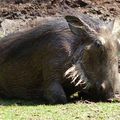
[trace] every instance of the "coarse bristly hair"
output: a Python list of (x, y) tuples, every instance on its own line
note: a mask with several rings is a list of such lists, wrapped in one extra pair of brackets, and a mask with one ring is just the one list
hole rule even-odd
[(71, 83), (75, 83), (75, 86), (81, 85), (79, 86), (84, 86), (83, 89), (89, 89), (89, 88), (91, 85), (86, 76), (85, 75), (84, 71), (79, 61), (76, 62), (76, 63), (71, 66), (73, 67), (71, 67), (65, 72), (64, 76), (68, 78), (71, 78), (72, 79)]
[[(80, 56), (76, 55), (78, 56), (76, 57), (80, 57), (78, 61), (77, 59), (77, 62), (76, 62), (67, 70), (66, 71), (64, 74), (65, 77), (72, 79), (71, 82), (71, 83), (75, 83), (75, 86), (79, 86), (77, 85), (83, 86), (81, 85), (85, 86), (84, 89), (88, 89), (92, 86), (90, 82), (87, 77), (86, 72), (82, 66), (82, 62), (81, 55), (82, 57), (82, 52), (84, 52), (84, 49), (83, 51), (79, 49), (77, 52), (77, 53), (75, 51), (75, 55), (76, 54), (78, 54), (78, 53), (79, 50), (80, 55), (79, 53)], [(105, 25), (102, 26), (98, 29), (100, 30), (98, 36), (97, 36), (99, 40), (100, 40), (102, 44), (106, 46), (105, 44), (106, 44), (111, 41), (109, 41), (110, 36), (109, 38), (110, 35), (111, 37), (110, 32)], [(94, 36), (94, 34), (89, 34), (90, 36)]]

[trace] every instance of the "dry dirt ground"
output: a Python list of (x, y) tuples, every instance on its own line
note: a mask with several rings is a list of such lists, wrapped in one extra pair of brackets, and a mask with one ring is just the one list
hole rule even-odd
[[(62, 15), (62, 13), (66, 11), (71, 11), (68, 9), (73, 9), (80, 12), (87, 14), (96, 15), (100, 17), (100, 18), (105, 20), (110, 17), (114, 17), (119, 15), (120, 13), (120, 0), (1, 0), (0, 1), (0, 14), (1, 20), (2, 18), (13, 19), (20, 19), (34, 18), (37, 16), (43, 17), (46, 16), (58, 16)], [(3, 1), (5, 2), (1, 2), (2, 1)], [(15, 2), (16, 1), (18, 2)]]
[(36, 25), (38, 21), (44, 17), (61, 16), (65, 13), (77, 12), (78, 14), (81, 13), (88, 14), (95, 17), (99, 17), (101, 19), (105, 20), (109, 20), (114, 19), (114, 18), (119, 16), (120, 14), (120, 0), (0, 0), (0, 26), (1, 24), (0, 32), (1, 30), (0, 34), (7, 34), (17, 30), (20, 30), (25, 27), (28, 26), (32, 27), (35, 26), (30, 24), (32, 23)]
[[(74, 11), (79, 14), (80, 13), (88, 14), (96, 17), (96, 16), (100, 18), (100, 19), (107, 20), (112, 19), (120, 15), (120, 0), (0, 0), (0, 24), (7, 19), (7, 20), (10, 20), (9, 22), (9, 23), (12, 22), (11, 20), (23, 20), (17, 22), (21, 24), (27, 21), (42, 17), (51, 16), (51, 17), (56, 16), (61, 16), (65, 14), (70, 12), (71, 15), (72, 11), (74, 14)], [(8, 21), (7, 22), (5, 25), (6, 28), (7, 26)], [(2, 27), (4, 26), (3, 24)], [(31, 21), (30, 22), (31, 24)], [(17, 24), (16, 25), (17, 27)]]

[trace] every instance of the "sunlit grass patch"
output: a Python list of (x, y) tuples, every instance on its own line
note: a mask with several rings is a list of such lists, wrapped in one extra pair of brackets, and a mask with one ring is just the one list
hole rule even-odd
[(90, 102), (89, 104), (87, 103), (82, 102), (65, 104), (66, 105), (41, 105), (38, 103), (30, 101), (18, 100), (7, 100), (1, 99), (0, 102), (0, 120), (120, 120), (120, 103), (107, 103), (97, 102), (99, 103)]

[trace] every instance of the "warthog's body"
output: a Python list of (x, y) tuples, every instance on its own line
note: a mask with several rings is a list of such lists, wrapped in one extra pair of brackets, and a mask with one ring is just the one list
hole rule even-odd
[[(64, 19), (62, 20), (54, 20), (27, 32), (13, 34), (1, 39), (0, 44), (0, 95), (5, 97), (12, 98), (21, 98), (30, 99), (32, 98), (37, 99), (42, 98), (48, 101), (48, 103), (65, 103), (67, 100), (66, 96), (68, 96), (73, 93), (77, 90), (82, 91), (85, 89), (90, 89), (94, 88), (97, 92), (94, 94), (99, 94), (103, 96), (107, 99), (113, 97), (115, 94), (115, 85), (118, 81), (116, 76), (118, 75), (118, 63), (116, 53), (117, 51), (115, 42), (108, 40), (113, 37), (109, 32), (107, 36), (100, 32), (99, 34), (91, 34), (88, 29), (94, 29), (94, 26), (98, 23), (88, 17), (84, 16), (80, 18), (82, 22), (76, 18), (67, 16), (66, 18), (70, 25), (71, 31), (69, 28), (67, 23)], [(75, 29), (79, 23), (80, 29)], [(84, 27), (84, 21), (86, 25)], [(73, 32), (72, 34), (71, 29)], [(88, 32), (85, 31), (88, 30)]]

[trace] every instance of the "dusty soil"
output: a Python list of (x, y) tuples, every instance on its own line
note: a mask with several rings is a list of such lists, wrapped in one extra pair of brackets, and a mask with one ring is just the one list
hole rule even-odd
[(60, 16), (65, 12), (66, 12), (70, 11), (75, 10), (78, 12), (92, 15), (101, 17), (99, 18), (104, 20), (109, 19), (110, 19), (119, 15), (120, 15), (120, 0), (0, 0), (0, 17), (1, 21), (4, 19), (23, 19), (34, 18), (37, 16), (41, 17), (50, 16)]
[(0, 0), (0, 33), (1, 37), (4, 33), (4, 35), (11, 33), (11, 32), (21, 30), (21, 29), (29, 26), (31, 27), (33, 26), (28, 23), (32, 23), (36, 25), (37, 21), (40, 21), (43, 17), (62, 16), (66, 13), (70, 13), (70, 14), (75, 12), (79, 14), (80, 13), (88, 14), (95, 17), (99, 17), (101, 19), (105, 20), (109, 20), (114, 19), (114, 18), (119, 16), (120, 14), (120, 0)]

